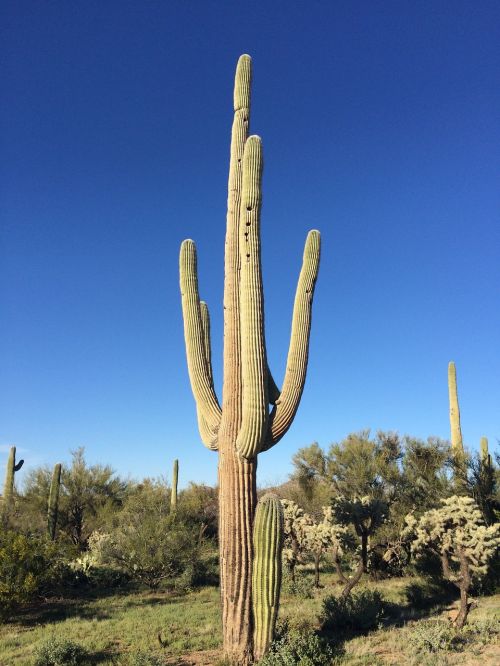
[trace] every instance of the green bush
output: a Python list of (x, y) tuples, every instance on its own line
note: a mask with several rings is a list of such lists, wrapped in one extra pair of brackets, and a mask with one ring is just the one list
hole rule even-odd
[(78, 666), (81, 664), (88, 664), (90, 656), (88, 652), (82, 645), (70, 640), (58, 640), (50, 639), (35, 649), (34, 656), (33, 666)]
[(19, 605), (33, 599), (40, 591), (43, 586), (49, 580), (52, 573), (52, 563), (48, 557), (48, 548), (46, 543), (40, 539), (25, 536), (12, 531), (0, 532), (0, 619), (7, 619)]
[(348, 632), (365, 631), (378, 627), (384, 619), (390, 606), (384, 599), (381, 593), (376, 590), (362, 590), (357, 593), (353, 593), (344, 599), (340, 597), (330, 596), (324, 599), (321, 616), (322, 628), (326, 630), (332, 630), (336, 632)]
[(291, 629), (286, 625), (282, 625), (281, 629), (278, 630), (276, 639), (272, 644), (269, 652), (259, 662), (259, 666), (326, 666), (332, 663), (334, 653), (332, 649), (325, 640), (321, 639), (314, 631)]
[(412, 583), (406, 586), (404, 592), (409, 606), (416, 610), (425, 610), (438, 605), (446, 604), (456, 597), (456, 588), (444, 580), (437, 580), (429, 579), (422, 582), (418, 582)]
[(306, 599), (313, 598), (314, 594), (314, 583), (313, 579), (302, 571), (295, 571), (295, 581), (292, 580), (291, 576), (286, 567), (284, 567), (283, 571), (282, 590), (284, 593), (299, 597), (299, 598)]

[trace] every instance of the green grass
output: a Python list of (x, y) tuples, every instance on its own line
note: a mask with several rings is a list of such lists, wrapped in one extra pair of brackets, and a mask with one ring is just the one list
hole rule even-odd
[[(77, 600), (55, 601), (24, 613), (14, 621), (0, 626), (0, 665), (31, 665), (34, 648), (48, 639), (68, 639), (81, 643), (94, 655), (92, 664), (127, 664), (127, 655), (142, 650), (163, 658), (166, 664), (214, 664), (218, 661), (221, 636), (218, 589), (206, 587), (183, 596), (174, 596), (160, 593), (134, 592), (110, 595), (100, 599), (88, 596)], [(352, 637), (342, 643), (342, 657), (335, 662), (355, 666), (376, 666), (380, 664), (426, 664), (437, 666), (441, 664), (500, 664), (498, 646), (478, 641), (458, 654), (416, 656), (410, 644), (410, 634), (420, 621), (447, 616), (445, 610), (435, 609), (416, 612), (406, 605), (404, 590), (410, 579), (394, 579), (376, 583), (365, 581), (371, 588), (380, 590), (395, 606), (395, 613), (386, 626), (363, 636)], [(307, 628), (318, 628), (318, 618), (324, 596), (340, 592), (334, 574), (322, 574), (322, 587), (308, 600), (283, 594), (280, 619), (287, 619), (292, 625)], [(471, 624), (483, 620), (491, 621), (500, 611), (500, 595), (480, 598), (478, 608), (470, 613)], [(158, 632), (165, 644), (163, 648), (158, 641)]]

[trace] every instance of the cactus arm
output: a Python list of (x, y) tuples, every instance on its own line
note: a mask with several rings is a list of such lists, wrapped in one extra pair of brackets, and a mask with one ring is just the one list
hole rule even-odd
[(47, 516), (47, 524), (49, 537), (52, 541), (55, 539), (57, 523), (59, 495), (60, 488), (61, 468), (61, 464), (57, 463), (54, 467), (50, 488), (49, 494)]
[(294, 305), (290, 342), (287, 360), (287, 366), (281, 394), (271, 413), (269, 430), (266, 442), (262, 450), (267, 450), (279, 441), (290, 427), (298, 407), (304, 386), (307, 366), (312, 309), (314, 290), (319, 268), (320, 252), (320, 233), (313, 229), (308, 235), (305, 244), (302, 267), (298, 281)]
[(252, 584), (252, 592), (254, 623), (254, 655), (257, 661), (266, 653), (273, 639), (278, 610), (281, 585), (282, 550), (284, 535), (284, 523), (283, 508), (279, 499), (271, 494), (267, 494), (258, 502), (255, 517), (253, 533), (254, 553)]
[(13, 468), (14, 472), (18, 472), (22, 467), (24, 463), (24, 459), (22, 459), (16, 464), (15, 464)]
[[(204, 338), (204, 350), (209, 378), (213, 388), (213, 377), (211, 359), (210, 324), (210, 320), (208, 306), (204, 301), (200, 301), (201, 316)], [(204, 445), (212, 451), (218, 451), (217, 440), (217, 432), (209, 428), (200, 408), (197, 405), (197, 412), (198, 426), (201, 439)]]
[(243, 163), (243, 181), (240, 214), (240, 234), (239, 238), (241, 271), (240, 284), (241, 357), (243, 386), (242, 403), (242, 420), (236, 443), (236, 448), (240, 456), (246, 459), (253, 459), (262, 447), (267, 432), (268, 412), (268, 385), (264, 330), (263, 295), (260, 244), (260, 220), (262, 164), (262, 145), (259, 137), (252, 136), (247, 139), (244, 150)]
[(188, 369), (192, 390), (198, 407), (208, 428), (214, 432), (218, 430), (221, 414), (221, 410), (216, 397), (206, 359), (204, 336), (198, 288), (196, 248), (193, 241), (188, 239), (182, 243), (180, 254), (180, 281), (185, 340)]
[(449, 399), (450, 418), (451, 438), (452, 449), (454, 453), (463, 455), (464, 451), (460, 422), (460, 414), (457, 389), (456, 368), (455, 364), (452, 360), (448, 366), (448, 377)]

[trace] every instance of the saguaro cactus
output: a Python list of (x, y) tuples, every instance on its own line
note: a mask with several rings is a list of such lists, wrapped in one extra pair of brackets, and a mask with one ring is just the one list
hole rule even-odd
[(492, 459), (489, 453), (488, 443), (488, 439), (483, 436), (480, 440), (480, 455), (483, 465), (491, 467), (492, 463)]
[(4, 512), (7, 513), (12, 503), (14, 487), (14, 476), (16, 472), (20, 470), (24, 462), (23, 458), (16, 464), (16, 447), (12, 446), (10, 449), (7, 463), (6, 470), (3, 494), (3, 498)]
[(57, 524), (59, 497), (61, 472), (61, 464), (57, 463), (54, 467), (50, 488), (48, 501), (47, 520), (49, 538), (54, 541), (55, 537)]
[(171, 495), (170, 512), (173, 513), (177, 510), (177, 498), (178, 476), (178, 471), (179, 467), (177, 459), (175, 459), (173, 465)]
[(455, 363), (450, 360), (448, 367), (448, 378), (449, 398), (450, 416), (451, 438), (452, 450), (455, 455), (463, 455), (464, 451), (460, 421), (460, 413), (458, 401), (456, 371)]
[(283, 508), (278, 497), (272, 494), (267, 494), (259, 500), (255, 514), (253, 533), (254, 556), (252, 582), (254, 626), (254, 655), (257, 660), (265, 654), (273, 639), (279, 605), (282, 573), (282, 552), (284, 537), (284, 521)]
[(243, 54), (237, 65), (234, 93), (234, 117), (231, 142), (225, 251), (223, 385), (221, 406), (216, 395), (212, 378), (208, 308), (199, 299), (196, 250), (193, 240), (183, 241), (180, 253), (180, 279), (188, 370), (197, 408), (201, 439), (209, 449), (219, 451), (219, 542), (224, 654), (234, 662), (245, 665), (251, 662), (253, 650), (252, 592), (251, 587), (252, 563), (252, 530), (256, 499), (257, 454), (274, 446), (288, 430), (298, 407), (306, 376), (312, 303), (320, 256), (320, 233), (312, 230), (308, 235), (294, 305), (291, 335), (285, 375), (281, 392), (277, 389), (268, 367), (265, 344), (260, 246), (260, 225), (262, 158), (261, 139), (256, 136), (248, 137), (250, 105), (251, 58)]

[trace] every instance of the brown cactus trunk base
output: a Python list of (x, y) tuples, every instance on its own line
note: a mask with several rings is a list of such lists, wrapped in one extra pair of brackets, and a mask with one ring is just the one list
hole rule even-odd
[(252, 541), (253, 519), (257, 500), (256, 489), (256, 460), (251, 462), (241, 460), (236, 456), (234, 443), (221, 438), (219, 444), (219, 541), (223, 637), (224, 656), (237, 666), (246, 666), (253, 662), (253, 634), (251, 585), (252, 565)]

